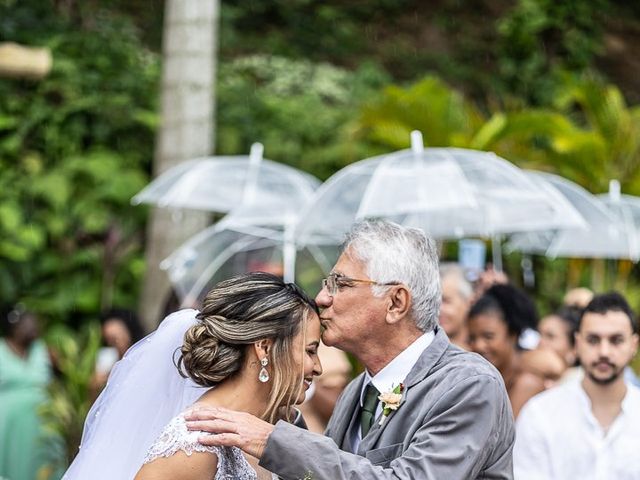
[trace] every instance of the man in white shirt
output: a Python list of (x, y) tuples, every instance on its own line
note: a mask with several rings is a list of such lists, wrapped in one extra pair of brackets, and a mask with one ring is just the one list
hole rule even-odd
[(572, 381), (542, 393), (531, 399), (523, 408), (516, 423), (516, 443), (514, 449), (514, 470), (516, 480), (608, 480), (640, 480), (640, 389), (624, 381), (624, 370), (634, 356), (638, 347), (637, 320), (625, 299), (616, 292), (595, 296), (583, 313), (575, 336), (577, 354), (585, 373), (582, 381)]

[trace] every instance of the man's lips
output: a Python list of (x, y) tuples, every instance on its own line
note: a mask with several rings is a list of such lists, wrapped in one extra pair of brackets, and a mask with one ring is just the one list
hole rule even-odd
[(598, 362), (592, 365), (598, 370), (603, 370), (612, 369), (616, 367), (612, 364), (608, 362)]

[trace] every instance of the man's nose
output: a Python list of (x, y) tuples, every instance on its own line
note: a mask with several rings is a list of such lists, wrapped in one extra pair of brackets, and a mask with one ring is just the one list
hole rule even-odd
[(332, 303), (332, 298), (327, 289), (324, 285), (318, 293), (315, 298), (316, 303), (320, 307), (325, 308), (331, 305)]
[(604, 341), (601, 341), (599, 347), (599, 351), (600, 357), (609, 357), (611, 352), (611, 347), (610, 343), (606, 340), (602, 340)]

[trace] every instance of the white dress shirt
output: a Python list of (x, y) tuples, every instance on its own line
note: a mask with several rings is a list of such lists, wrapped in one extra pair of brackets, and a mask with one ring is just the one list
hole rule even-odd
[[(413, 368), (424, 351), (432, 342), (435, 337), (435, 332), (431, 331), (422, 335), (398, 355), (373, 377), (366, 371), (360, 395), (360, 408), (362, 408), (364, 403), (364, 393), (367, 386), (370, 382), (381, 393), (390, 392), (394, 388), (405, 381), (407, 376)], [(359, 421), (355, 422), (350, 435), (352, 448), (352, 452), (356, 452), (362, 439)], [(379, 421), (379, 417), (382, 412), (382, 406), (380, 401), (377, 406), (374, 421)], [(359, 414), (360, 410), (356, 412)]]
[(640, 389), (629, 384), (621, 406), (621, 412), (605, 432), (592, 413), (590, 400), (579, 382), (573, 381), (551, 389), (532, 398), (522, 409), (516, 423), (516, 439), (513, 456), (515, 480), (640, 480)]

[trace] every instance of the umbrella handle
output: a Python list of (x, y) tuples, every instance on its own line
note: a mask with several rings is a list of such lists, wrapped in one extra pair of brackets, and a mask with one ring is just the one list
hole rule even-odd
[(494, 270), (498, 272), (502, 272), (503, 270), (502, 258), (501, 241), (501, 235), (494, 235), (491, 237), (492, 255), (492, 261)]

